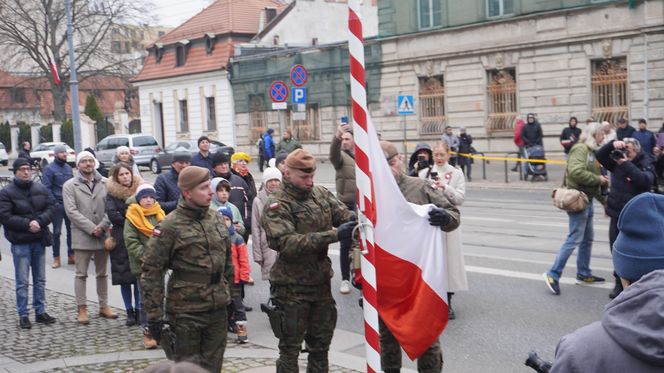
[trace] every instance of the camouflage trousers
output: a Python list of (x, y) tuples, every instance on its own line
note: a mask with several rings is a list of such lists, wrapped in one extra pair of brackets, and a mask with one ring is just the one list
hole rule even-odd
[(272, 286), (271, 293), (273, 301), (284, 313), (282, 324), (282, 331), (283, 335), (279, 342), (279, 358), (277, 362), (277, 373), (295, 373), (299, 372), (298, 363), (298, 356), (304, 339), (309, 352), (308, 356), (307, 373), (329, 372), (328, 352), (336, 324), (337, 316), (336, 304), (332, 296), (330, 283), (318, 286)]
[[(402, 364), (402, 358), (401, 347), (396, 339), (381, 319), (379, 319), (379, 323), (381, 362), (381, 367), (384, 372), (388, 373), (399, 372)], [(442, 372), (443, 368), (443, 360), (442, 351), (440, 347), (440, 342), (436, 341), (426, 350), (424, 354), (417, 359), (417, 366), (418, 372), (427, 373), (435, 373)]]
[(227, 313), (225, 308), (219, 310), (195, 313), (167, 314), (167, 320), (175, 335), (174, 355), (172, 360), (179, 361), (187, 361), (198, 365), (211, 372), (217, 373), (221, 371), (223, 358), (227, 340)]

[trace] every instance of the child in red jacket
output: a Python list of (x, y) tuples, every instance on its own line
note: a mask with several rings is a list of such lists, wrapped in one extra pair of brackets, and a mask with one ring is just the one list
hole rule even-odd
[(233, 223), (233, 212), (229, 207), (223, 206), (218, 208), (218, 213), (222, 216), (231, 236), (232, 259), (234, 267), (234, 282), (233, 286), (239, 287), (241, 295), (233, 298), (229, 307), (229, 328), (236, 333), (238, 343), (243, 344), (248, 342), (247, 329), (247, 321), (245, 308), (243, 304), (244, 290), (244, 284), (250, 282), (250, 265), (248, 255), (248, 248), (241, 235), (236, 232)]

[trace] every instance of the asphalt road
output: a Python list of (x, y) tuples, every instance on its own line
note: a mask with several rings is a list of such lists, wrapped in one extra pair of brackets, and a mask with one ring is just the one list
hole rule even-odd
[[(576, 255), (571, 257), (561, 282), (562, 295), (554, 296), (548, 290), (541, 275), (551, 264), (567, 233), (567, 218), (565, 214), (551, 207), (549, 190), (501, 189), (474, 189), (471, 184), (465, 203), (461, 210), (464, 250), (471, 291), (459, 293), (453, 298), (457, 319), (449, 323), (441, 338), (444, 351), (445, 372), (527, 372), (531, 370), (523, 365), (528, 352), (535, 348), (544, 358), (553, 359), (556, 344), (561, 336), (598, 319), (608, 300), (609, 285), (592, 287), (573, 285)], [(362, 313), (356, 302), (360, 296), (358, 290), (347, 296), (339, 295), (338, 245), (331, 245), (330, 252), (336, 274), (332, 283), (334, 295), (338, 305), (338, 322), (330, 360), (347, 358), (361, 359), (364, 354)], [(269, 291), (267, 282), (261, 281), (259, 268), (254, 266), (252, 273), (257, 285), (247, 288), (246, 303), (255, 309), (249, 316), (249, 337), (255, 343), (275, 348), (276, 343), (269, 329), (266, 317), (258, 311), (259, 304), (267, 299)], [(595, 238), (591, 266), (596, 274), (610, 279), (612, 267), (608, 245), (608, 220), (596, 207), (595, 226)], [(47, 288), (73, 294), (74, 267), (66, 265), (57, 270), (47, 269)], [(6, 259), (0, 263), (1, 274), (7, 277), (13, 276), (8, 243), (3, 236), (0, 240), (0, 249)], [(122, 307), (119, 289), (109, 286), (110, 304)], [(328, 185), (334, 180), (324, 166), (316, 182)], [(88, 281), (88, 298), (96, 300), (93, 281)], [(415, 370), (415, 364), (404, 358), (404, 367)], [(147, 181), (155, 177), (144, 172)], [(46, 258), (50, 264), (50, 249)]]

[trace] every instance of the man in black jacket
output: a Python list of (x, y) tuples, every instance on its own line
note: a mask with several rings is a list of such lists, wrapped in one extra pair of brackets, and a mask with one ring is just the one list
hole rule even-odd
[(57, 321), (45, 312), (45, 247), (52, 245), (52, 237), (48, 227), (51, 222), (55, 203), (49, 191), (42, 184), (31, 182), (31, 164), (26, 158), (19, 158), (14, 161), (13, 166), (15, 177), (12, 183), (0, 190), (0, 220), (4, 227), (5, 235), (11, 246), (15, 270), (17, 311), (19, 315), (19, 324), (22, 329), (31, 329), (31, 324), (29, 318), (28, 300), (29, 294), (29, 274), (32, 269), (33, 276), (33, 303), (36, 323), (51, 324)]
[(177, 183), (180, 172), (187, 167), (191, 165), (192, 156), (185, 148), (179, 148), (174, 152), (171, 166), (171, 170), (167, 173), (162, 174), (158, 176), (154, 184), (155, 190), (156, 190), (157, 200), (164, 211), (167, 214), (176, 209), (181, 193)]
[(630, 138), (633, 137), (634, 132), (636, 131), (635, 128), (629, 125), (626, 119), (622, 118), (619, 118), (617, 124), (618, 124), (618, 128), (616, 130), (616, 137), (618, 140), (622, 140), (626, 138)]
[(576, 117), (571, 117), (569, 121), (568, 127), (563, 130), (560, 136), (560, 142), (564, 149), (564, 153), (567, 155), (572, 147), (578, 140), (580, 136), (582, 131), (577, 126), (578, 121)]
[(536, 119), (534, 113), (529, 113), (527, 116), (527, 122), (524, 126), (522, 130), (521, 136), (524, 142), (526, 147), (531, 147), (536, 145), (543, 146), (543, 134), (542, 129), (540, 123)]
[[(610, 218), (609, 237), (611, 252), (619, 232), (618, 227), (618, 218), (623, 208), (631, 199), (640, 194), (651, 191), (655, 184), (655, 177), (654, 159), (650, 154), (644, 153), (638, 140), (629, 137), (624, 141), (616, 140), (605, 145), (596, 152), (597, 159), (605, 168), (611, 172), (611, 188), (608, 195), (606, 211)], [(623, 290), (619, 277), (614, 272), (615, 286), (609, 297), (613, 299)]]

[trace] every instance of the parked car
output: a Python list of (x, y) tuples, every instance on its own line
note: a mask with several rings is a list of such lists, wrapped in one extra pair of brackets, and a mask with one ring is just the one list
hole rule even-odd
[(150, 166), (150, 162), (161, 150), (155, 138), (151, 135), (139, 134), (125, 134), (121, 135), (110, 135), (103, 139), (96, 145), (95, 152), (98, 160), (108, 167), (112, 166), (114, 157), (116, 154), (116, 149), (121, 146), (125, 146), (129, 147), (130, 151), (137, 166)]
[(0, 143), (0, 162), (3, 166), (7, 166), (8, 164), (8, 154), (4, 145), (5, 144)]
[[(197, 143), (197, 140), (185, 140), (181, 141), (177, 141), (169, 145), (164, 149), (156, 154), (150, 161), (150, 168), (153, 173), (158, 174), (165, 168), (170, 168), (172, 162), (173, 154), (177, 149), (182, 148), (188, 150), (193, 155), (199, 151)], [(229, 155), (229, 157), (234, 154), (234, 148), (215, 140), (210, 140), (210, 153), (214, 153), (221, 151)]]
[(54, 147), (58, 145), (62, 145), (66, 146), (67, 150), (67, 161), (70, 165), (74, 165), (76, 156), (74, 149), (70, 148), (66, 143), (62, 142), (45, 142), (37, 145), (31, 150), (30, 155), (36, 161), (40, 162), (41, 168), (44, 168), (54, 161), (55, 157), (53, 150)]

